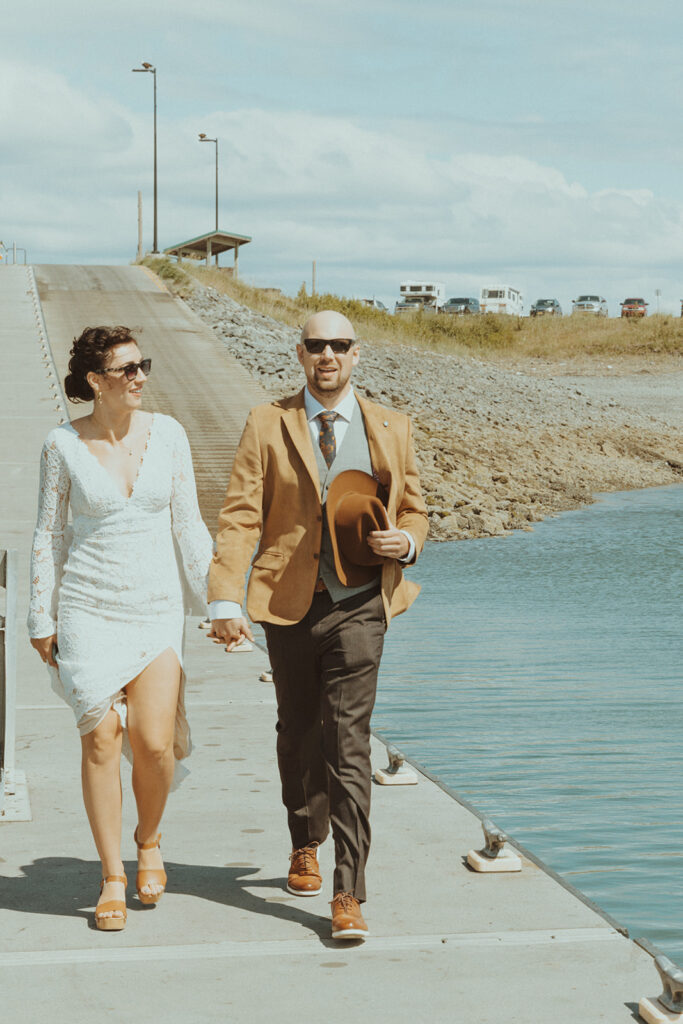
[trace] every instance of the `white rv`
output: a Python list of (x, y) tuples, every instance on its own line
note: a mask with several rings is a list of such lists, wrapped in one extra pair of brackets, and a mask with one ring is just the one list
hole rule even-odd
[(495, 285), (490, 287), (482, 288), (480, 303), (482, 313), (503, 313), (521, 317), (523, 310), (523, 297), (520, 291), (508, 285)]
[(443, 304), (445, 299), (445, 287), (444, 283), (409, 280), (400, 283), (400, 297), (395, 306), (395, 313), (423, 311), (437, 312)]

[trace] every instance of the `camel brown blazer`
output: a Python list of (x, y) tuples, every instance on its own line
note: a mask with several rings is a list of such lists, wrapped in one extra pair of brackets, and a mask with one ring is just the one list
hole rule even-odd
[[(247, 612), (253, 621), (289, 625), (301, 621), (310, 607), (318, 574), (322, 534), (322, 515), (319, 475), (302, 392), (291, 397), (253, 408), (249, 414), (234, 461), (217, 535), (217, 549), (210, 569), (208, 599), (243, 602), (246, 575), (252, 563), (247, 594)], [(387, 511), (391, 522), (412, 534), (418, 556), (428, 532), (427, 511), (421, 494), (412, 441), (410, 418), (356, 396), (364, 419), (374, 473), (388, 491)], [(421, 588), (404, 579), (400, 562), (387, 558), (382, 567), (381, 588), (387, 624), (410, 605)]]

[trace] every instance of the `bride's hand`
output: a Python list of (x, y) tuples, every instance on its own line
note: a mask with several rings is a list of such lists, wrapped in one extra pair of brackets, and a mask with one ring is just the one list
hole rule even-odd
[(32, 638), (30, 642), (32, 646), (39, 654), (43, 662), (56, 668), (58, 668), (54, 655), (57, 650), (57, 633), (50, 636), (42, 638)]

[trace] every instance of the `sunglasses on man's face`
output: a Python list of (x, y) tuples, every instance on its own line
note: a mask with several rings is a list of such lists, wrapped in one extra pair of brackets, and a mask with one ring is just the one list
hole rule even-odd
[(116, 367), (106, 368), (96, 372), (103, 373), (114, 373), (124, 375), (128, 381), (134, 380), (137, 376), (139, 369), (146, 377), (150, 374), (152, 359), (146, 358), (136, 363), (129, 363), (120, 367)]
[(326, 339), (308, 338), (302, 342), (306, 350), (309, 354), (321, 354), (329, 344), (334, 354), (346, 354), (355, 342), (354, 339), (334, 339), (330, 340)]

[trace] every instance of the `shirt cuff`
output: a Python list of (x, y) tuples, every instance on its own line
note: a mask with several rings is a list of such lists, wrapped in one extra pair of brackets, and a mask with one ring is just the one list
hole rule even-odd
[(209, 603), (209, 616), (211, 620), (224, 619), (231, 619), (243, 617), (243, 613), (240, 604), (232, 601), (224, 600), (216, 600)]
[(403, 557), (397, 560), (402, 563), (407, 564), (413, 561), (415, 556), (416, 548), (415, 542), (411, 535), (405, 530), (399, 531), (405, 535), (410, 544), (409, 552)]

